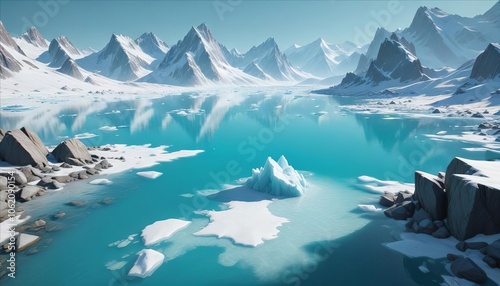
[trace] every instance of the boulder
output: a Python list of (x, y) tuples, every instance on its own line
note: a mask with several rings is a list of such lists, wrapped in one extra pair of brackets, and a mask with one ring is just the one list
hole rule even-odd
[(25, 129), (26, 133), (20, 130), (14, 130), (8, 131), (3, 139), (0, 143), (0, 155), (5, 161), (13, 165), (23, 166), (28, 165), (39, 167), (43, 167), (49, 164), (48, 163), (44, 149), (41, 149), (39, 145), (41, 144), (38, 137)]
[(20, 200), (26, 202), (24, 201), (28, 201), (44, 192), (44, 189), (41, 187), (28, 185), (23, 187), (20, 193)]
[(49, 152), (41, 140), (37, 135), (26, 128), (24, 127), (23, 126), (20, 130), (31, 140), (40, 152), (41, 153), (45, 156), (46, 156), (50, 153)]
[(429, 213), (422, 208), (419, 209), (419, 210), (414, 213), (413, 218), (414, 219), (416, 223), (420, 223), (422, 221), (427, 219), (428, 220), (432, 220), (432, 218)]
[(469, 258), (458, 258), (451, 263), (451, 270), (455, 276), (480, 284), (486, 282), (488, 278), (485, 272), (474, 262)]
[(48, 177), (44, 177), (36, 184), (39, 186), (45, 187), (49, 189), (58, 189), (64, 186), (64, 184), (52, 179)]
[(488, 235), (500, 233), (500, 213), (499, 209), (500, 201), (500, 185), (494, 180), (497, 175), (496, 171), (500, 166), (500, 162), (492, 161), (477, 161), (455, 158), (450, 164), (447, 169), (445, 181), (448, 205), (448, 227), (452, 235), (460, 240), (465, 240), (479, 234), (484, 234)]
[(486, 254), (493, 258), (499, 266), (500, 264), (500, 240), (498, 240), (486, 247)]
[(395, 203), (395, 201), (396, 197), (392, 194), (385, 194), (380, 197), (379, 202), (380, 205), (386, 207), (392, 207)]
[(403, 203), (405, 201), (411, 200), (411, 199), (413, 195), (412, 193), (404, 191), (399, 191), (396, 197), (395, 203)]
[(406, 201), (401, 204), (397, 204), (385, 210), (384, 213), (387, 217), (392, 218), (398, 220), (405, 220), (413, 216), (413, 214), (415, 210), (415, 206), (412, 202), (408, 201)]
[(463, 258), (463, 256), (459, 255), (457, 255), (449, 253), (448, 255), (447, 253), (447, 259), (450, 261), (454, 261), (460, 258)]
[(14, 179), (14, 184), (17, 185), (23, 185), (27, 183), (28, 181), (24, 173), (16, 169), (10, 169), (8, 170), (4, 170), (0, 171), (0, 176), (7, 178), (8, 183), (12, 183), (11, 178), (12, 176)]
[(430, 219), (422, 219), (418, 224), (417, 232), (419, 233), (423, 233), (431, 235), (431, 234), (437, 230), (437, 228), (434, 224)]
[(109, 168), (114, 166), (105, 159), (103, 160), (99, 163), (102, 167), (104, 169), (106, 169)]
[(60, 183), (68, 183), (76, 180), (76, 178), (71, 177), (67, 175), (63, 175), (65, 176), (55, 176), (51, 178), (54, 180), (55, 180)]
[(447, 227), (445, 226), (440, 226), (436, 231), (432, 233), (432, 236), (439, 239), (445, 239), (451, 236), (451, 235)]
[(27, 180), (27, 182), (31, 182), (39, 180), (44, 175), (40, 172), (41, 171), (30, 166), (28, 166), (20, 168), (20, 170), (25, 176)]
[(496, 263), (495, 259), (494, 259), (490, 256), (487, 255), (483, 257), (483, 261), (487, 264), (492, 268), (498, 268), (498, 264)]
[(4, 133), (3, 129), (0, 128), (0, 141), (2, 141), (5, 135), (5, 131)]
[(434, 220), (442, 220), (446, 218), (447, 214), (447, 202), (446, 195), (442, 181), (436, 176), (424, 172), (417, 171), (415, 174), (415, 192), (414, 194), (415, 200), (419, 201), (421, 207), (429, 213)]
[(0, 177), (0, 190), (7, 190), (8, 188), (8, 182), (7, 177), (1, 176)]
[(73, 165), (81, 166), (93, 162), (91, 156), (86, 147), (80, 140), (74, 138), (65, 141), (59, 144), (52, 152), (52, 153), (58, 162), (64, 162)]

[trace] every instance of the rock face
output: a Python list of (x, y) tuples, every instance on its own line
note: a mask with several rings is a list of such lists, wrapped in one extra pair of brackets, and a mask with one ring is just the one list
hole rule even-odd
[(449, 165), (446, 172), (445, 183), (448, 201), (448, 226), (452, 235), (461, 241), (472, 237), (478, 234), (491, 234), (500, 233), (500, 213), (499, 209), (500, 201), (500, 187), (498, 181), (498, 174), (499, 162), (477, 161), (455, 158)]
[(4, 160), (13, 165), (18, 165), (22, 166), (26, 165), (30, 165), (38, 167), (43, 167), (49, 165), (46, 156), (48, 153), (40, 139), (36, 135), (25, 128), (20, 129), (22, 130), (14, 130), (8, 131), (3, 139), (0, 143), (0, 154)]
[(488, 45), (488, 46), (483, 53), (482, 53), (477, 57), (471, 72), (471, 78), (480, 80), (497, 78), (500, 74), (500, 43), (492, 43)]
[(54, 156), (59, 162), (63, 162), (67, 163), (71, 165), (75, 165), (80, 166), (92, 163), (93, 162), (91, 156), (86, 147), (79, 139), (73, 138), (74, 139), (67, 140), (59, 144), (52, 152)]
[(447, 205), (446, 194), (444, 190), (444, 183), (436, 176), (423, 172), (417, 171), (415, 174), (415, 191), (414, 195), (416, 200), (420, 203), (421, 207), (427, 211), (431, 215), (434, 220), (442, 220), (446, 218), (447, 214)]

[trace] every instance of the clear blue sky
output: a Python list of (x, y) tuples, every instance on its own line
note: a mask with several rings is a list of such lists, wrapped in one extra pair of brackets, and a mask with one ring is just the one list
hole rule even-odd
[[(0, 0), (0, 18), (11, 34), (18, 35), (31, 23), (39, 28), (40, 32), (49, 40), (59, 35), (65, 34), (79, 48), (91, 47), (98, 50), (104, 47), (113, 32), (136, 38), (145, 31), (153, 32), (170, 45), (183, 38), (190, 28), (205, 22), (212, 31), (218, 41), (230, 48), (234, 47), (242, 51), (248, 50), (251, 46), (260, 44), (269, 37), (274, 37), (283, 51), (294, 43), (305, 44), (322, 37), (329, 42), (338, 43), (348, 40), (361, 44), (368, 41), (368, 37), (372, 37), (376, 26), (383, 26), (390, 30), (408, 27), (419, 6), (438, 7), (449, 13), (472, 17), (488, 10), (497, 1), (313, 1), (259, 1), (255, 0), (185, 1), (103, 1), (57, 0), (23, 1), (15, 0)], [(388, 5), (395, 2), (397, 6), (389, 10)], [(376, 16), (390, 14), (390, 19)], [(39, 4), (46, 3), (45, 11)]]

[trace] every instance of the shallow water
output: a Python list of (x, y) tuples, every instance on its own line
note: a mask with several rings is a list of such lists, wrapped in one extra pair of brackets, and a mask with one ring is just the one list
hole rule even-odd
[[(54, 145), (68, 137), (88, 133), (82, 141), (88, 145), (99, 145), (116, 143), (134, 144), (169, 145), (168, 150), (202, 149), (206, 151), (196, 156), (160, 164), (144, 170), (163, 172), (162, 176), (154, 180), (136, 176), (137, 169), (106, 177), (114, 183), (108, 186), (92, 186), (83, 182), (67, 185), (63, 191), (50, 194), (20, 206), (36, 218), (41, 216), (59, 229), (52, 232), (38, 232), (44, 238), (35, 247), (40, 251), (35, 254), (18, 253), (17, 279), (3, 279), (4, 285), (232, 285), (277, 284), (300, 285), (358, 285), (363, 282), (391, 285), (438, 285), (443, 281), (438, 274), (422, 274), (417, 268), (426, 260), (408, 258), (383, 247), (380, 243), (394, 240), (393, 234), (403, 229), (400, 224), (387, 220), (382, 215), (362, 212), (357, 208), (357, 204), (376, 204), (378, 196), (360, 189), (356, 178), (361, 175), (412, 183), (415, 169), (433, 173), (444, 171), (449, 161), (456, 156), (484, 160), (485, 152), (469, 152), (462, 148), (478, 146), (472, 143), (436, 141), (424, 136), (444, 131), (454, 135), (470, 129), (479, 121), (460, 119), (362, 112), (354, 113), (339, 107), (352, 100), (309, 95), (298, 89), (292, 89), (291, 94), (284, 89), (256, 90), (241, 89), (218, 92), (197, 92), (172, 95), (156, 99), (106, 103), (89, 100), (87, 105), (58, 104), (44, 110), (33, 110), (26, 114), (3, 111), (0, 126), (5, 130), (25, 126), (38, 133), (45, 144)], [(226, 206), (215, 196), (204, 197), (199, 191), (222, 188), (225, 184), (238, 185), (240, 179), (251, 175), (251, 169), (262, 166), (268, 156), (277, 159), (284, 154), (292, 166), (304, 173), (311, 186), (303, 197), (275, 201), (268, 207), (274, 215), (290, 220), (280, 227), (278, 237), (254, 248), (236, 245), (230, 239), (192, 236), (210, 221), (195, 210), (218, 210)], [(139, 236), (125, 248), (107, 245), (139, 232), (148, 224), (169, 218), (181, 218), (194, 221), (191, 225), (164, 242), (152, 247), (166, 255), (165, 263), (150, 277), (143, 279), (125, 276), (136, 258), (137, 252), (145, 248)], [(67, 212), (66, 218), (55, 221), (41, 214), (53, 214), (59, 211)], [(111, 261), (125, 262), (125, 266), (118, 270), (108, 270), (105, 265)], [(65, 204), (74, 199), (84, 199), (89, 203), (82, 207), (71, 207)], [(103, 197), (114, 197), (112, 205), (99, 203)], [(444, 267), (437, 263), (433, 272), (446, 273)], [(104, 126), (117, 126), (117, 131), (99, 130)]]

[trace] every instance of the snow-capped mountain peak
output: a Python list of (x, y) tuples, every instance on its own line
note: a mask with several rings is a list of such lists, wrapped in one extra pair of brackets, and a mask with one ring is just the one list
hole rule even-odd
[(23, 39), (27, 42), (37, 47), (46, 48), (48, 48), (48, 43), (49, 43), (39, 32), (36, 28), (37, 27), (31, 27), (24, 33), (19, 37)]
[(154, 58), (144, 52), (134, 40), (126, 36), (118, 34), (112, 34), (109, 42), (102, 50), (85, 57), (77, 61), (78, 64), (85, 69), (90, 71), (99, 73), (110, 78), (125, 81), (134, 80), (149, 73), (150, 64), (154, 61)]
[(244, 84), (255, 83), (258, 79), (246, 74), (230, 65), (224, 55), (229, 53), (225, 47), (218, 43), (211, 32), (205, 24), (202, 24), (197, 27), (192, 27), (183, 39), (170, 49), (156, 71), (139, 80), (151, 82), (184, 85), (201, 85), (214, 83), (233, 84)]
[(146, 53), (151, 56), (155, 58), (163, 57), (168, 51), (170, 49), (168, 45), (157, 37), (156, 35), (151, 32), (147, 32), (149, 33), (143, 33), (140, 37), (135, 40), (135, 43)]
[(24, 51), (22, 50), (16, 42), (11, 36), (10, 34), (5, 28), (1, 20), (0, 22), (0, 43), (4, 45), (12, 48), (23, 55), (25, 55)]

